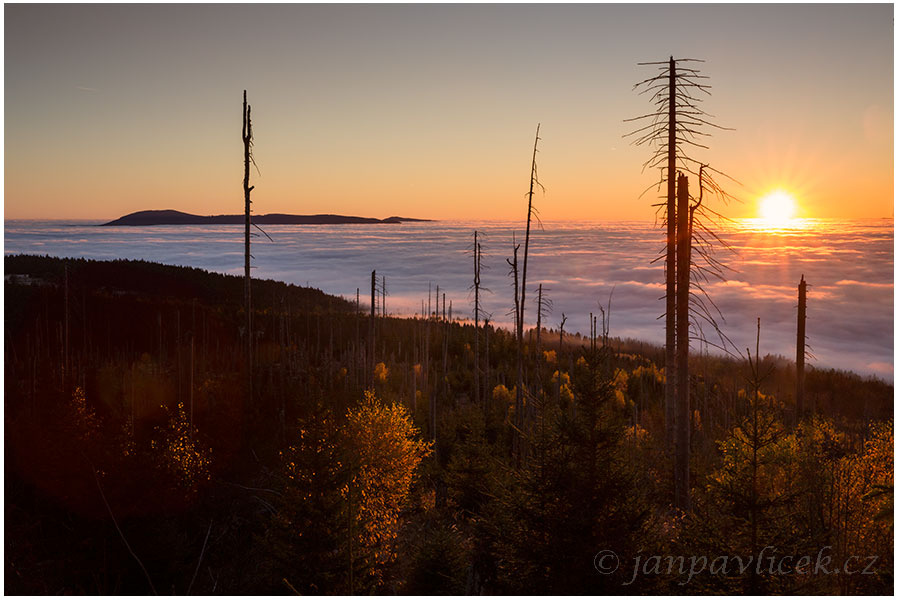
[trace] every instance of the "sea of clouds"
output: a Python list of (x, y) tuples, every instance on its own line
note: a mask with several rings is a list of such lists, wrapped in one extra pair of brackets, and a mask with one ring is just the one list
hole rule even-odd
[[(725, 280), (711, 280), (703, 285), (721, 314), (720, 327), (739, 352), (755, 346), (758, 317), (761, 321), (761, 353), (795, 357), (798, 282), (803, 274), (808, 284), (808, 343), (816, 366), (848, 369), (893, 380), (893, 223), (892, 219), (847, 221), (802, 220), (787, 228), (771, 230), (752, 220), (734, 222), (719, 233), (732, 250), (719, 248), (715, 256), (726, 265)], [(286, 225), (265, 227), (273, 242), (260, 234), (253, 238), (254, 276), (314, 287), (355, 300), (357, 288), (364, 304), (370, 297), (371, 270), (386, 278), (386, 311), (398, 315), (419, 315), (431, 289), (452, 302), (453, 317), (472, 317), (473, 231), (478, 230), (483, 251), (482, 304), (494, 323), (508, 326), (513, 299), (508, 260), (513, 254), (513, 233), (523, 262), (524, 223), (444, 221), (395, 225)], [(663, 344), (663, 261), (658, 259), (664, 244), (663, 232), (651, 222), (547, 222), (531, 231), (528, 262), (526, 324), (534, 325), (537, 288), (542, 283), (545, 296), (552, 301), (552, 311), (542, 324), (557, 329), (563, 314), (568, 318), (564, 330), (589, 333), (589, 313), (600, 314), (600, 303), (609, 317), (611, 335)], [(243, 231), (241, 226), (99, 227), (89, 222), (5, 221), (5, 252), (103, 259), (128, 258), (191, 266), (238, 275), (243, 273)], [(720, 344), (706, 323), (701, 328), (710, 341)]]

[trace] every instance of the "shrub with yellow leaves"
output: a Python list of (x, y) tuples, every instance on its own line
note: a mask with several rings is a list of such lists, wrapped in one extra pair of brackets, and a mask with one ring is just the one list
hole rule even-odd
[(663, 384), (665, 381), (664, 373), (653, 364), (641, 365), (636, 367), (631, 374), (631, 378), (636, 379), (641, 379), (643, 378), (653, 380), (659, 384)]
[(379, 583), (383, 567), (396, 559), (394, 543), (399, 531), (400, 510), (408, 494), (417, 466), (431, 451), (431, 443), (417, 439), (419, 434), (405, 408), (398, 404), (387, 405), (381, 402), (372, 390), (366, 390), (359, 406), (348, 411), (343, 431), (351, 478), (341, 491), (344, 497), (351, 504), (360, 556), (367, 554), (369, 574)]
[(612, 383), (614, 391), (615, 400), (620, 407), (626, 407), (628, 403), (626, 395), (628, 387), (628, 373), (622, 369), (618, 369), (614, 376), (613, 382)]
[(87, 404), (86, 396), (83, 389), (79, 386), (76, 386), (73, 391), (69, 408), (70, 415), (69, 424), (74, 429), (76, 437), (82, 442), (86, 441), (97, 434), (100, 426), (100, 421), (96, 414)]
[(516, 387), (513, 387), (510, 391), (504, 384), (497, 384), (492, 391), (492, 396), (493, 400), (503, 406), (513, 405), (515, 401)]
[[(348, 411), (341, 422), (334, 418), (329, 408), (323, 406), (301, 421), (296, 442), (280, 454), (285, 486), (277, 502), (279, 508), (270, 522), (267, 537), (278, 566), (273, 575), (287, 578), (304, 593), (351, 593), (372, 592), (381, 589), (388, 566), (396, 559), (396, 540), (401, 526), (400, 513), (407, 499), (418, 464), (431, 452), (431, 443), (422, 441), (405, 406), (382, 401), (373, 390), (366, 390), (360, 404)], [(344, 588), (347, 582), (345, 569), (349, 563), (352, 570), (353, 588)]]
[(624, 431), (623, 440), (627, 443), (635, 443), (639, 446), (643, 446), (650, 441), (651, 437), (648, 431), (639, 424), (636, 424), (628, 427)]
[(158, 438), (150, 441), (151, 449), (160, 453), (162, 463), (165, 469), (174, 476), (179, 485), (190, 490), (194, 490), (202, 483), (210, 480), (211, 449), (205, 448), (198, 443), (196, 429), (189, 421), (183, 403), (179, 403), (176, 412), (170, 413), (166, 426), (157, 428)]
[[(571, 382), (570, 375), (566, 372), (561, 372), (557, 370), (553, 373), (551, 380), (552, 386), (557, 386), (559, 398), (563, 402), (568, 403), (573, 401), (573, 392), (571, 386)], [(560, 387), (559, 384), (559, 377), (560, 379)]]

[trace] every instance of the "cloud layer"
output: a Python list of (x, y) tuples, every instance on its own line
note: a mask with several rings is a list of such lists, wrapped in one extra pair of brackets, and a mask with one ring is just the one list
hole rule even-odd
[[(849, 369), (893, 379), (893, 227), (891, 219), (845, 222), (806, 222), (802, 229), (769, 231), (738, 223), (722, 234), (735, 252), (716, 255), (731, 268), (726, 281), (711, 281), (704, 286), (723, 315), (722, 329), (740, 351), (754, 347), (757, 319), (761, 318), (761, 352), (795, 357), (797, 286), (802, 274), (809, 283), (807, 337), (816, 365)], [(473, 308), (471, 247), (475, 228), (482, 233), (484, 308), (498, 324), (511, 323), (512, 284), (506, 259), (511, 257), (513, 230), (523, 259), (523, 233), (519, 223), (434, 222), (396, 225), (276, 226), (265, 228), (275, 242), (258, 237), (253, 250), (256, 276), (316, 287), (328, 292), (354, 298), (358, 288), (363, 300), (370, 295), (370, 271), (386, 276), (388, 312), (415, 315), (427, 301), (428, 285), (452, 302), (454, 316), (470, 316)], [(610, 313), (611, 335), (663, 343), (663, 262), (655, 261), (663, 247), (663, 234), (647, 222), (549, 223), (531, 232), (528, 268), (526, 323), (534, 325), (537, 287), (541, 282), (554, 307), (544, 325), (557, 328), (563, 312), (567, 317), (566, 330), (588, 333), (589, 312), (600, 314), (599, 303)], [(242, 275), (242, 232), (238, 226), (200, 227), (103, 228), (79, 224), (6, 221), (6, 254), (23, 252), (104, 259), (139, 258)]]

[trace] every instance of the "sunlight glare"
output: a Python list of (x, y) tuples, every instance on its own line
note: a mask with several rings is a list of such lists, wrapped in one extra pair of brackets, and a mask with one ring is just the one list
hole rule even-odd
[(768, 194), (759, 200), (759, 211), (761, 220), (771, 227), (778, 227), (788, 224), (795, 217), (796, 207), (794, 199), (790, 194), (781, 190), (777, 190)]

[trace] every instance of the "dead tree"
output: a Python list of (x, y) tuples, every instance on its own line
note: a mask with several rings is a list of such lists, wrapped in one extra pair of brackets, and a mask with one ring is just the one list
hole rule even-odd
[(370, 312), (369, 335), (369, 376), (373, 382), (375, 362), (375, 329), (376, 307), (376, 269), (371, 272), (371, 305)]
[(564, 326), (567, 319), (566, 315), (562, 312), (562, 319), (560, 323), (559, 330), (559, 352), (558, 359), (560, 364), (561, 355), (563, 350)]
[(518, 252), (520, 245), (513, 246), (513, 260), (505, 259), (510, 267), (509, 274), (513, 276), (514, 299), (513, 311), (515, 318), (515, 328), (518, 333), (519, 350), (517, 360), (517, 382), (515, 400), (515, 413), (513, 423), (513, 433), (512, 448), (514, 456), (519, 457), (520, 443), (520, 434), (522, 421), (523, 403), (523, 370), (522, 357), (523, 353), (520, 320), (521, 316), (520, 305), (518, 270)]
[[(642, 167), (661, 167), (661, 180), (658, 185), (667, 182), (666, 210), (663, 215), (666, 222), (665, 281), (665, 396), (664, 400), (665, 436), (668, 448), (673, 445), (674, 429), (676, 338), (676, 188), (674, 176), (677, 166), (677, 65), (672, 56), (667, 64), (667, 72), (639, 83), (634, 87), (646, 86), (646, 90), (640, 91), (655, 90), (652, 99), (657, 111), (631, 120), (637, 120), (652, 117), (652, 121), (648, 126), (642, 127), (628, 135), (643, 134), (633, 142), (637, 145), (650, 142), (656, 144), (656, 152)], [(662, 121), (666, 112), (667, 124)], [(660, 143), (666, 136), (666, 144)]]
[(360, 309), (360, 288), (357, 287), (357, 291), (355, 317), (356, 330), (355, 341), (355, 353), (354, 370), (355, 372), (353, 381), (358, 385), (359, 384), (358, 371), (362, 369), (362, 353), (360, 339), (360, 324), (362, 316)]
[(806, 299), (807, 285), (802, 274), (798, 289), (798, 311), (797, 334), (796, 363), (796, 420), (800, 422), (804, 415), (804, 367), (806, 351), (805, 347), (806, 337)]
[[(537, 185), (543, 188), (538, 179), (536, 157), (538, 146), (540, 124), (538, 124), (535, 137), (531, 168), (531, 173), (528, 197), (528, 208), (524, 247), (523, 267), (521, 271), (520, 286), (516, 286), (520, 299), (516, 299), (517, 310), (517, 343), (518, 347), (517, 368), (516, 407), (521, 407), (523, 403), (524, 386), (523, 367), (524, 350), (523, 337), (523, 328), (525, 309), (526, 281), (531, 223), (534, 214), (533, 199), (534, 189)], [(517, 427), (521, 428), (523, 424), (523, 415), (519, 413), (516, 418), (520, 420)]]
[(690, 255), (689, 250), (690, 240), (688, 228), (689, 205), (688, 178), (681, 173), (677, 179), (677, 249), (676, 322), (676, 413), (675, 417), (676, 429), (675, 460), (675, 505), (685, 510), (689, 508), (689, 462), (691, 413), (689, 391), (689, 367), (688, 363), (689, 349), (689, 263)]
[[(539, 404), (539, 413), (538, 417), (541, 427), (544, 426), (544, 409), (545, 397), (543, 389), (542, 378), (543, 357), (542, 352), (541, 339), (542, 319), (551, 313), (552, 301), (543, 295), (543, 286), (541, 283), (538, 288), (537, 318), (535, 348), (536, 387)], [(533, 410), (537, 409), (534, 405)], [(530, 411), (531, 415), (534, 411)]]
[(63, 378), (63, 389), (68, 396), (70, 390), (70, 385), (72, 380), (70, 363), (69, 340), (69, 289), (68, 262), (64, 263), (64, 354), (63, 367), (64, 371)]
[(449, 342), (449, 338), (451, 330), (451, 325), (448, 320), (445, 319), (446, 302), (445, 293), (443, 295), (444, 326), (443, 341), (443, 367), (441, 381), (443, 385), (445, 395), (447, 400), (449, 400), (450, 388), (449, 390), (448, 372)]
[(561, 376), (561, 363), (563, 352), (564, 324), (565, 325), (567, 318), (563, 312), (559, 328), (559, 346), (556, 364), (557, 368), (556, 373), (557, 373), (556, 382), (556, 404), (560, 406)]
[(246, 359), (248, 399), (252, 403), (252, 370), (253, 362), (252, 358), (253, 350), (251, 287), (251, 264), (250, 241), (251, 215), (251, 192), (255, 187), (249, 185), (250, 177), (250, 164), (253, 160), (252, 153), (253, 138), (251, 116), (251, 106), (247, 104), (246, 90), (244, 90), (243, 99), (243, 114), (242, 137), (244, 148), (244, 179), (243, 183), (245, 206), (245, 229), (244, 233), (245, 253), (245, 275), (244, 302), (246, 317), (245, 323), (247, 344), (246, 349)]
[(474, 334), (474, 400), (475, 404), (479, 404), (480, 400), (480, 383), (479, 374), (480, 370), (479, 355), (479, 334), (480, 300), (480, 244), (478, 241), (478, 233), (475, 229), (474, 234), (473, 256), (474, 258), (474, 275), (473, 284), (475, 305), (474, 309), (475, 325)]
[[(642, 168), (659, 168), (661, 175), (657, 187), (668, 184), (665, 201), (655, 205), (662, 214), (667, 230), (664, 258), (665, 262), (666, 337), (665, 358), (665, 435), (668, 448), (673, 447), (675, 438), (683, 445), (677, 422), (684, 403), (688, 409), (688, 399), (677, 397), (688, 393), (688, 369), (684, 372), (678, 368), (678, 345), (685, 346), (686, 358), (681, 359), (688, 362), (689, 316), (709, 322), (719, 337), (723, 351), (732, 345), (720, 329), (717, 319), (724, 320), (702, 285), (711, 277), (723, 278), (724, 265), (712, 255), (715, 247), (728, 247), (714, 231), (722, 216), (701, 203), (706, 188), (726, 203), (731, 197), (714, 181), (713, 174), (725, 175), (694, 159), (689, 153), (696, 149), (708, 149), (699, 139), (710, 136), (703, 129), (708, 127), (726, 129), (710, 122), (707, 114), (700, 108), (701, 94), (710, 95), (710, 86), (702, 82), (706, 78), (698, 70), (679, 64), (701, 62), (693, 59), (675, 60), (672, 56), (669, 61), (639, 64), (657, 66), (660, 73), (633, 86), (642, 94), (650, 93), (654, 111), (626, 121), (650, 121), (624, 137), (634, 136), (633, 145), (650, 145), (654, 151)], [(677, 186), (674, 174), (697, 174), (699, 182), (699, 200), (690, 207), (687, 189), (678, 209)], [(678, 507), (685, 510), (688, 506), (688, 487), (681, 494), (677, 484), (683, 484), (682, 472), (685, 467), (688, 476), (688, 448), (684, 468), (682, 452), (678, 450), (675, 471), (675, 500)], [(693, 249), (703, 261), (692, 260)], [(686, 420), (687, 435), (691, 419), (687, 411)], [(697, 293), (689, 293), (691, 281)], [(685, 377), (687, 381), (677, 382), (679, 377)], [(678, 313), (685, 315), (680, 323)]]
[(534, 187), (537, 185), (543, 188), (538, 179), (536, 157), (539, 138), (539, 134), (540, 124), (537, 125), (532, 159), (530, 185), (528, 196), (528, 207), (527, 222), (525, 234), (523, 265), (521, 273), (520, 300), (519, 308), (518, 333), (519, 348), (522, 348), (523, 338), (522, 334), (525, 303), (527, 270), (529, 250), (529, 242), (532, 216), (534, 215), (533, 199)]
[(552, 312), (553, 304), (552, 300), (543, 295), (543, 286), (541, 283), (538, 288), (537, 321), (536, 344), (535, 349), (538, 362), (541, 356), (541, 338), (542, 320)]
[(484, 321), (484, 334), (485, 338), (484, 351), (484, 388), (483, 392), (484, 402), (484, 408), (485, 422), (488, 415), (491, 395), (490, 380), (490, 360), (489, 355), (490, 343), (489, 339), (490, 327), (490, 315), (486, 315)]

